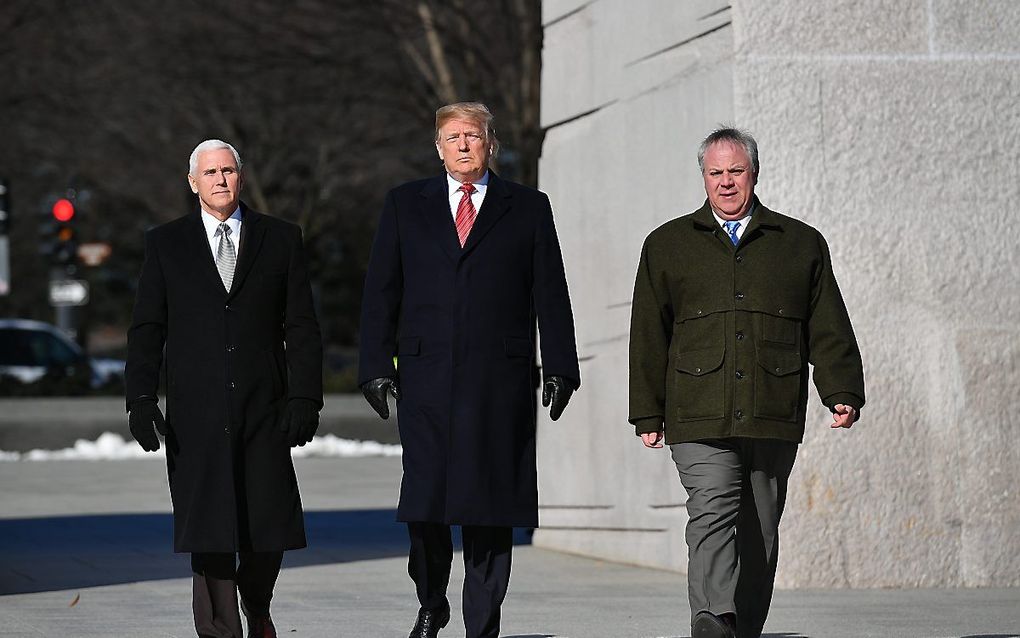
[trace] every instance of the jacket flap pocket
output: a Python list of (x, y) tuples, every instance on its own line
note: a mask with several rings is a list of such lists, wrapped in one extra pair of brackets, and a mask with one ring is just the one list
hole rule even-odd
[(531, 357), (533, 353), (534, 349), (529, 339), (513, 337), (506, 337), (504, 340), (505, 354), (509, 357)]
[(758, 349), (757, 355), (759, 365), (768, 372), (777, 376), (785, 376), (800, 371), (802, 367), (800, 352), (795, 350), (783, 350), (766, 347), (762, 347)]
[(420, 337), (403, 337), (398, 340), (398, 345), (397, 352), (398, 356), (411, 356), (420, 354), (420, 345), (421, 341)]
[(724, 359), (725, 349), (722, 347), (712, 347), (680, 353), (676, 356), (676, 370), (696, 376), (700, 376), (714, 371), (722, 365)]

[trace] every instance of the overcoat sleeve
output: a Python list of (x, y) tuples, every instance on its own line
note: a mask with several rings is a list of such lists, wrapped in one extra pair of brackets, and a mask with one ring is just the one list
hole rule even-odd
[(844, 301), (832, 270), (830, 254), (824, 238), (819, 233), (818, 238), (821, 259), (815, 273), (808, 324), (809, 360), (814, 367), (814, 382), (823, 403), (832, 410), (837, 403), (853, 406), (859, 413), (865, 402), (863, 367), (861, 355)]
[(321, 333), (315, 313), (301, 230), (296, 226), (290, 238), (287, 291), (284, 321), (285, 356), (289, 373), (288, 398), (305, 398), (316, 402), (321, 408), (323, 404), (322, 391), (322, 368), (323, 362)]
[(383, 377), (396, 377), (397, 373), (392, 360), (396, 352), (396, 339), (403, 288), (403, 276), (395, 199), (392, 190), (387, 196), (370, 255), (362, 301), (358, 384), (361, 385), (373, 379)]
[(140, 398), (156, 398), (166, 336), (167, 318), (166, 285), (159, 257), (154, 229), (145, 233), (145, 254), (138, 285), (131, 324), (128, 333), (128, 350), (125, 374), (126, 398), (128, 410), (132, 402)]
[(576, 349), (576, 340), (572, 312), (561, 251), (554, 223), (551, 205), (547, 195), (541, 193), (540, 210), (535, 239), (533, 296), (539, 327), (543, 377), (560, 376), (573, 381), (576, 390), (581, 382)]
[(661, 277), (650, 262), (649, 238), (645, 240), (641, 255), (636, 277), (632, 302), (629, 353), (630, 372), (629, 377), (629, 422), (634, 425), (637, 434), (656, 432), (663, 430), (665, 409), (666, 379), (673, 320), (673, 311), (668, 292)]

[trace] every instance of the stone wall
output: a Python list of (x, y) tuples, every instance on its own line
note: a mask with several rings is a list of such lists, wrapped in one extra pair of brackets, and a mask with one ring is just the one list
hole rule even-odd
[(948, 0), (687, 1), (551, 0), (544, 3), (543, 123), (547, 133), (540, 170), (541, 187), (553, 200), (573, 299), (584, 383), (561, 421), (540, 423), (541, 526), (535, 544), (615, 560), (685, 571), (684, 495), (667, 450), (645, 450), (626, 421), (629, 302), (641, 241), (658, 224), (694, 209), (705, 199), (695, 155), (699, 140), (721, 122), (750, 129), (759, 141), (762, 168), (757, 192), (766, 205), (814, 224), (828, 238), (836, 272), (864, 354), (869, 400), (860, 423), (849, 431), (833, 431), (815, 393), (784, 516), (780, 587), (1020, 585), (1020, 431), (1013, 407), (1020, 396), (1020, 259), (1015, 242), (1020, 196), (1020, 3), (1003, 0), (966, 3)]

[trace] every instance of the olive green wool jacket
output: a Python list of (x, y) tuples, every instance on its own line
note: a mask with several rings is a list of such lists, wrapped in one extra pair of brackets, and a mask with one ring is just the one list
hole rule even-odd
[(638, 434), (664, 430), (666, 444), (721, 437), (775, 438), (800, 443), (804, 434), (809, 363), (814, 366), (814, 382), (823, 403), (831, 409), (840, 402), (860, 410), (865, 402), (862, 360), (848, 314), (831, 267), (829, 251), (823, 236), (807, 224), (765, 208), (755, 199), (751, 221), (735, 248), (706, 203), (697, 211), (670, 221), (653, 231), (644, 242), (634, 288), (630, 336), (630, 392), (629, 419)]

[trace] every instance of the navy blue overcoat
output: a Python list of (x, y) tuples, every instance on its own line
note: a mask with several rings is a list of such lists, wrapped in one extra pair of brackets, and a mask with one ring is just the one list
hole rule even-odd
[(564, 270), (549, 199), (544, 193), (501, 179), (490, 171), (488, 190), (465, 246), (459, 244), (449, 203), (446, 175), (404, 184), (388, 193), (372, 250), (363, 299), (359, 382), (398, 374), (392, 359), (397, 355), (402, 396), (397, 407), (404, 471), (397, 519), (455, 524), (534, 527), (538, 524), (535, 449), (536, 395), (532, 378), (534, 321), (539, 323), (543, 376), (560, 375), (580, 385), (572, 315)]

